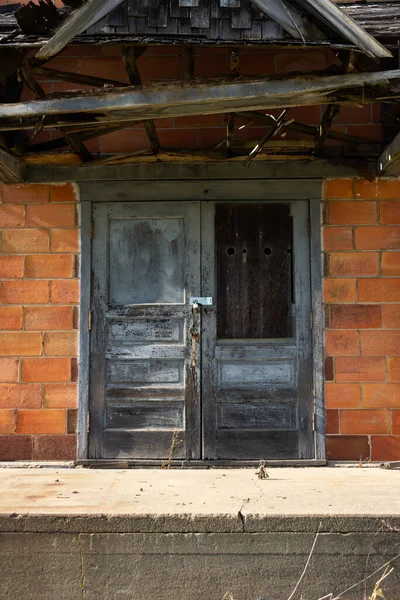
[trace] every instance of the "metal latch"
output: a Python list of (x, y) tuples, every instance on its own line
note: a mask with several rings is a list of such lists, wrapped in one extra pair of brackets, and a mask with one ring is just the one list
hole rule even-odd
[(213, 298), (211, 297), (190, 297), (190, 305), (212, 306), (213, 302)]

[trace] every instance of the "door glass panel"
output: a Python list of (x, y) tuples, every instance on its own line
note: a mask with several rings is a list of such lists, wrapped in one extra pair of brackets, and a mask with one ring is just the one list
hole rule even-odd
[(155, 218), (153, 219), (118, 219), (110, 221), (110, 263), (109, 298), (110, 303), (119, 305), (136, 304), (167, 303), (184, 303), (184, 228), (183, 219), (177, 218)]
[(289, 204), (257, 204), (225, 203), (216, 205), (215, 230), (217, 258), (217, 337), (226, 339), (263, 338), (286, 338), (292, 335), (291, 299), (292, 295), (292, 241), (290, 208)]

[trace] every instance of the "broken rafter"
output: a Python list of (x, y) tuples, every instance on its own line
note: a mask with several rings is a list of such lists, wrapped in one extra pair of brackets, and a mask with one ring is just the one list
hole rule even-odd
[(4, 147), (0, 147), (0, 180), (5, 183), (19, 183), (24, 181), (25, 177), (26, 170), (26, 166), (23, 162)]
[(389, 58), (393, 55), (373, 37), (363, 29), (350, 17), (346, 14), (331, 0), (298, 0), (299, 4), (308, 11), (337, 32), (342, 38), (346, 38), (366, 54), (371, 57)]
[(267, 133), (263, 137), (260, 142), (256, 144), (254, 148), (252, 149), (244, 163), (245, 166), (248, 167), (253, 159), (261, 152), (265, 144), (282, 129), (285, 125), (285, 120), (289, 109), (285, 109), (279, 116), (276, 120), (273, 116), (274, 123)]
[(322, 147), (327, 137), (330, 128), (334, 120), (338, 114), (340, 110), (340, 106), (336, 105), (328, 105), (325, 110), (320, 124), (317, 129), (315, 148), (315, 153), (318, 153)]
[[(327, 76), (306, 76), (283, 79), (270, 78), (229, 82), (223, 80), (209, 84), (177, 84), (165, 86), (153, 85), (140, 88), (127, 87), (122, 89), (115, 88), (100, 90), (96, 93), (74, 92), (61, 97), (50, 98), (12, 104), (3, 104), (0, 108), (0, 130), (21, 129), (30, 128), (45, 114), (47, 127), (52, 124), (57, 127), (70, 126), (75, 122), (79, 126), (104, 123), (111, 125), (113, 121), (133, 122), (158, 118), (225, 113), (322, 104), (350, 104), (367, 102), (382, 98), (400, 97), (400, 70), (382, 72)], [(368, 86), (366, 93), (364, 85)]]
[(127, 84), (120, 81), (107, 79), (76, 73), (64, 71), (43, 67), (36, 67), (32, 67), (32, 72), (36, 75), (43, 76), (47, 79), (54, 80), (54, 79), (95, 87), (100, 87), (115, 86), (122, 87)]
[(119, 5), (124, 0), (88, 0), (82, 4), (80, 8), (74, 11), (70, 16), (61, 26), (50, 40), (39, 49), (35, 56), (38, 61), (47, 61), (58, 53), (77, 35), (78, 35)]
[[(123, 58), (127, 72), (131, 85), (141, 85), (142, 82), (139, 70), (138, 71), (137, 60), (144, 50), (142, 48), (124, 47), (123, 50)], [(160, 146), (159, 140), (154, 121), (150, 120), (146, 120), (144, 125), (151, 149), (154, 154), (157, 154)]]

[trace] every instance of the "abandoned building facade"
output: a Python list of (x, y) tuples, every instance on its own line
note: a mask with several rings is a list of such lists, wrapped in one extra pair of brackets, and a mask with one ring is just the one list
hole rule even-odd
[(13, 4), (0, 1), (0, 162), (1, 192), (0, 215), (0, 460), (74, 460), (157, 465), (169, 459), (179, 464), (249, 464), (261, 460), (321, 465), (328, 461), (400, 461), (400, 205), (399, 68), (400, 2), (302, 0), (96, 0)]

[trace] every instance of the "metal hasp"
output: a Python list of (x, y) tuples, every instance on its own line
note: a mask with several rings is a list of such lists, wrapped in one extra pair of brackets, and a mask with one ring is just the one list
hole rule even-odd
[(213, 298), (211, 297), (190, 297), (190, 305), (196, 305), (194, 304), (205, 306), (212, 306), (213, 302)]

